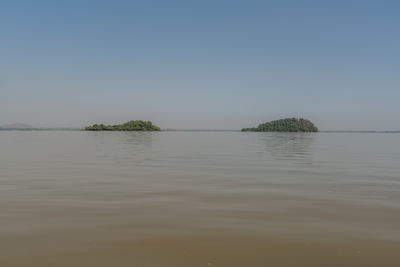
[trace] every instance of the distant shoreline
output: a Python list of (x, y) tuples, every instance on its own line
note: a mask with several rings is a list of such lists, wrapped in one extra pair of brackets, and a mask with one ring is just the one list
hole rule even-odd
[[(31, 128), (27, 129), (9, 128), (0, 128), (0, 131), (82, 131), (82, 128)], [(169, 132), (241, 132), (241, 130), (237, 130), (213, 129), (164, 129), (160, 131)], [(362, 131), (342, 130), (320, 130), (319, 133), (400, 133), (400, 129), (399, 131), (386, 130), (378, 131)], [(293, 134), (300, 133), (302, 132), (264, 132), (267, 133), (289, 133)]]
[(24, 129), (16, 128), (0, 128), (0, 131), (80, 131), (83, 129), (79, 128), (22, 128)]

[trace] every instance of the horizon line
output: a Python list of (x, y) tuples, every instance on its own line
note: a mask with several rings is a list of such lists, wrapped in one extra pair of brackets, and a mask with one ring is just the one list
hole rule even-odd
[[(43, 127), (21, 128), (6, 128), (0, 127), (1, 132), (2, 131), (47, 131), (74, 131), (85, 130), (81, 127)], [(326, 133), (400, 133), (400, 130), (320, 130), (317, 132)], [(161, 131), (175, 131), (196, 132), (241, 132), (241, 129), (202, 129), (180, 128), (167, 128), (165, 129), (161, 129)], [(300, 132), (292, 132), (295, 133), (302, 133)]]

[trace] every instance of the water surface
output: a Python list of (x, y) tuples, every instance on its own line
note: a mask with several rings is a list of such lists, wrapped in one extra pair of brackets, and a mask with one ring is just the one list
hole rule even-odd
[(191, 266), (329, 266), (400, 266), (400, 134), (380, 133), (315, 133), (309, 134), (287, 133), (195, 132), (122, 132), (0, 131), (0, 266)]

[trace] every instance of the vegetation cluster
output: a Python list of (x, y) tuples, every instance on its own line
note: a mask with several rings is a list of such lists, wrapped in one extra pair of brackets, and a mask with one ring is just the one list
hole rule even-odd
[(242, 131), (265, 132), (318, 132), (318, 128), (310, 121), (306, 119), (300, 118), (285, 118), (287, 119), (282, 119), (268, 122), (258, 125), (258, 127), (254, 128), (246, 128), (242, 129)]
[(87, 131), (160, 131), (160, 128), (154, 125), (149, 121), (136, 120), (134, 121), (130, 121), (123, 124), (115, 125), (93, 124), (95, 125), (85, 127), (86, 132)]

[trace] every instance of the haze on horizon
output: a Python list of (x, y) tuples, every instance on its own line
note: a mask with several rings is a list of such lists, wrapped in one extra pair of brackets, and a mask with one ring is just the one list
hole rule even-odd
[(399, 1), (196, 1), (68, 1), (2, 1), (0, 12), (0, 125), (19, 122), (41, 127), (81, 127), (95, 123), (118, 123), (134, 119), (150, 120), (161, 128), (236, 129), (255, 126), (262, 122), (285, 117), (304, 117), (310, 119), (322, 130), (400, 130), (400, 33)]

